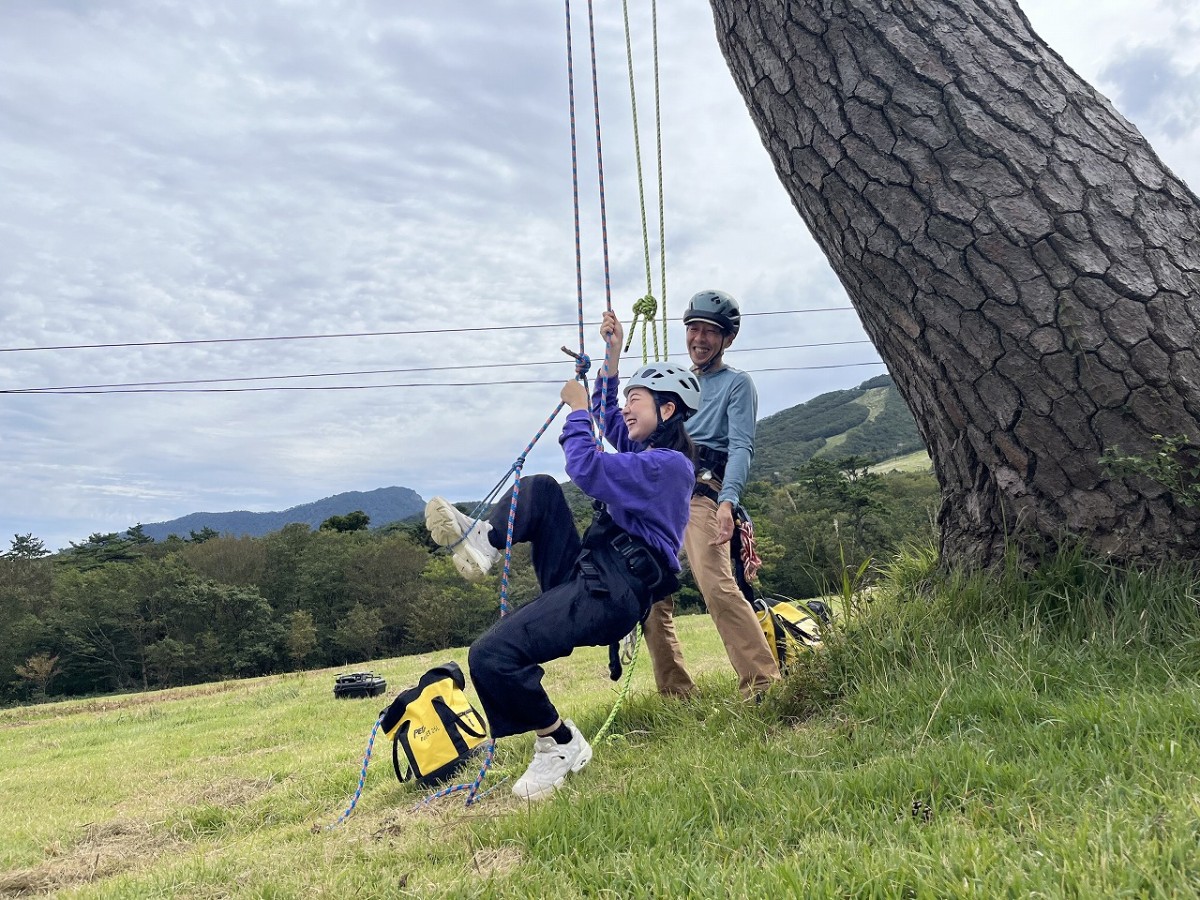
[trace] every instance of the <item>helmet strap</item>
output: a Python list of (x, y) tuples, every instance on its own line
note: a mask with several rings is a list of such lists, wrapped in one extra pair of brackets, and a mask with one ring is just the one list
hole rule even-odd
[(647, 446), (657, 446), (657, 440), (662, 437), (671, 424), (680, 414), (679, 404), (676, 404), (676, 411), (669, 420), (662, 419), (661, 408), (663, 402), (670, 402), (661, 400), (659, 395), (656, 391), (653, 395), (657, 424), (655, 429), (646, 441)]
[(726, 348), (723, 342), (721, 349), (715, 354), (704, 365), (699, 367), (700, 374), (706, 374), (715, 367), (718, 368), (723, 364), (723, 355)]

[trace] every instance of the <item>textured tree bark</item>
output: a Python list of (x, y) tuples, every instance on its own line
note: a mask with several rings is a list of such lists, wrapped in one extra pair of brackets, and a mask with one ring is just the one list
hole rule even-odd
[(719, 43), (781, 180), (841, 281), (922, 430), (942, 489), (942, 559), (950, 565), (993, 565), (1014, 542), (1031, 553), (1075, 534), (1093, 549), (1126, 560), (1200, 556), (1200, 515), (1161, 486), (1141, 477), (1116, 478), (1098, 461), (1105, 448), (1151, 454), (1154, 435), (1200, 434), (1200, 363), (1196, 351), (1200, 251), (1198, 199), (1159, 159), (1138, 131), (1038, 38), (1013, 0), (712, 0)]

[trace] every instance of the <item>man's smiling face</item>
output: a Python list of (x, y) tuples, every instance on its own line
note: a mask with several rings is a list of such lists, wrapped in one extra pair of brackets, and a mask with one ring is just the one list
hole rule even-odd
[(692, 363), (698, 368), (702, 368), (711, 362), (721, 352), (727, 347), (731, 339), (726, 337), (722, 329), (712, 323), (703, 321), (694, 321), (687, 324), (685, 332), (687, 349)]

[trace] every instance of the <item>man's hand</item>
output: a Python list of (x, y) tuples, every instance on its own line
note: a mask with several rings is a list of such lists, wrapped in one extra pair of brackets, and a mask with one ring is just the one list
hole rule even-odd
[(571, 379), (564, 384), (560, 392), (560, 399), (569, 406), (572, 411), (589, 408), (589, 400), (587, 392), (582, 383), (577, 380)]
[(732, 505), (728, 500), (718, 504), (716, 512), (717, 533), (715, 538), (710, 542), (710, 546), (719, 546), (727, 543), (732, 539), (734, 524)]

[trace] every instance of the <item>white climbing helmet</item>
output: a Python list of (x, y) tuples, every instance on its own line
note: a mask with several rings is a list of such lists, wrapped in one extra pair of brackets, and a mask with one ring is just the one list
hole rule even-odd
[(665, 361), (659, 361), (644, 365), (625, 383), (623, 391), (627, 396), (630, 389), (634, 387), (643, 387), (656, 394), (669, 393), (676, 395), (685, 408), (685, 418), (698, 411), (700, 403), (700, 387), (698, 379), (690, 370)]

